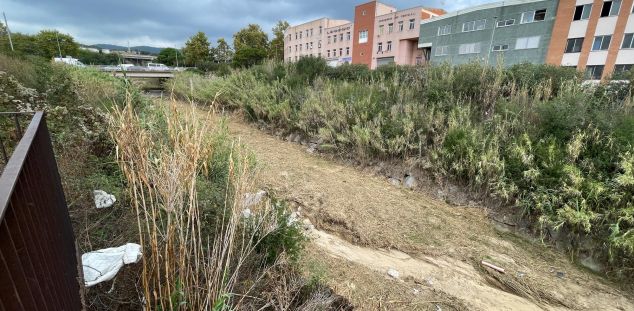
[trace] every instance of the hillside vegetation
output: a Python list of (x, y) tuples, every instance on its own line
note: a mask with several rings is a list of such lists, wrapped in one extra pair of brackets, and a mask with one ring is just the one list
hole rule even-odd
[(590, 242), (608, 265), (607, 274), (616, 277), (632, 277), (634, 265), (634, 116), (631, 84), (621, 83), (586, 85), (575, 70), (544, 65), (521, 64), (506, 69), (490, 67), (477, 63), (458, 66), (438, 65), (423, 67), (382, 67), (372, 72), (362, 66), (350, 65), (329, 69), (322, 59), (305, 58), (294, 64), (268, 63), (233, 72), (225, 77), (206, 77), (190, 73), (179, 74), (169, 86), (176, 94), (201, 103), (219, 103), (226, 107), (243, 111), (249, 118), (289, 132), (299, 132), (320, 144), (320, 149), (356, 158), (361, 162), (379, 159), (408, 159), (439, 178), (459, 181), (476, 193), (505, 202), (508, 207), (525, 216), (544, 237), (558, 235), (566, 240), (573, 257), (582, 242)]

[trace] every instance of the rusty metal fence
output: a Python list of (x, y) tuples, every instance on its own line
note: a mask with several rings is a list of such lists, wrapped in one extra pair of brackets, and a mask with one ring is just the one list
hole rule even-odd
[[(0, 179), (0, 311), (7, 310), (81, 310), (80, 283), (74, 238), (72, 228), (44, 114), (39, 112), (33, 114), (30, 124), (23, 133), (18, 120), (16, 122), (17, 130), (21, 136), (5, 166)], [(0, 117), (14, 117), (3, 113)], [(4, 142), (2, 142), (2, 151), (6, 152)]]

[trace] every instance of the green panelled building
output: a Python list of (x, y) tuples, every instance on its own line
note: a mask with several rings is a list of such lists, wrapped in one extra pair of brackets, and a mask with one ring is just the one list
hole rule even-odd
[(487, 4), (478, 6), (422, 21), (420, 27), (419, 48), (423, 49), (427, 60), (433, 63), (448, 62), (455, 65), (475, 61), (483, 61), (493, 65), (501, 63), (507, 66), (524, 62), (529, 62), (537, 64), (544, 63), (549, 46), (558, 4), (558, 0), (513, 0), (503, 2)]

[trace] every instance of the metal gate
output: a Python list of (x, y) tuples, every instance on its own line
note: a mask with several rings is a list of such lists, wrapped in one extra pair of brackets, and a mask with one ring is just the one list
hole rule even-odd
[[(45, 118), (43, 112), (36, 112), (33, 116), (29, 125), (16, 146), (0, 177), (0, 310), (81, 310), (80, 283), (74, 236)], [(16, 132), (23, 134), (19, 124), (16, 120)], [(2, 117), (15, 115), (3, 113)], [(4, 152), (4, 142), (2, 148)]]

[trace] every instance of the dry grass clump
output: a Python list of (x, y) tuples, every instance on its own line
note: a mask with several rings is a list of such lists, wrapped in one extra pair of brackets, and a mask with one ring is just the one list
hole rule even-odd
[(199, 196), (207, 196), (198, 184), (210, 170), (213, 163), (209, 162), (219, 147), (212, 136), (218, 129), (205, 122), (193, 107), (182, 112), (172, 103), (166, 107), (159, 107), (153, 112), (144, 112), (142, 118), (130, 104), (121, 109), (115, 109), (111, 126), (111, 134), (117, 145), (117, 159), (128, 182), (132, 204), (136, 210), (140, 243), (144, 246), (142, 281), (143, 299), (146, 310), (179, 310), (183, 309), (200, 310), (223, 310), (229, 306), (238, 307), (253, 287), (241, 285), (238, 294), (236, 284), (245, 278), (242, 273), (249, 273), (248, 279), (255, 285), (268, 268), (264, 265), (255, 264), (253, 258), (257, 245), (278, 227), (277, 217), (264, 217), (272, 210), (268, 202), (261, 203), (257, 214), (249, 219), (248, 225), (242, 222), (242, 199), (250, 186), (250, 173), (247, 156), (234, 143), (224, 161), (227, 161), (223, 189), (223, 202), (213, 210), (201, 207)]

